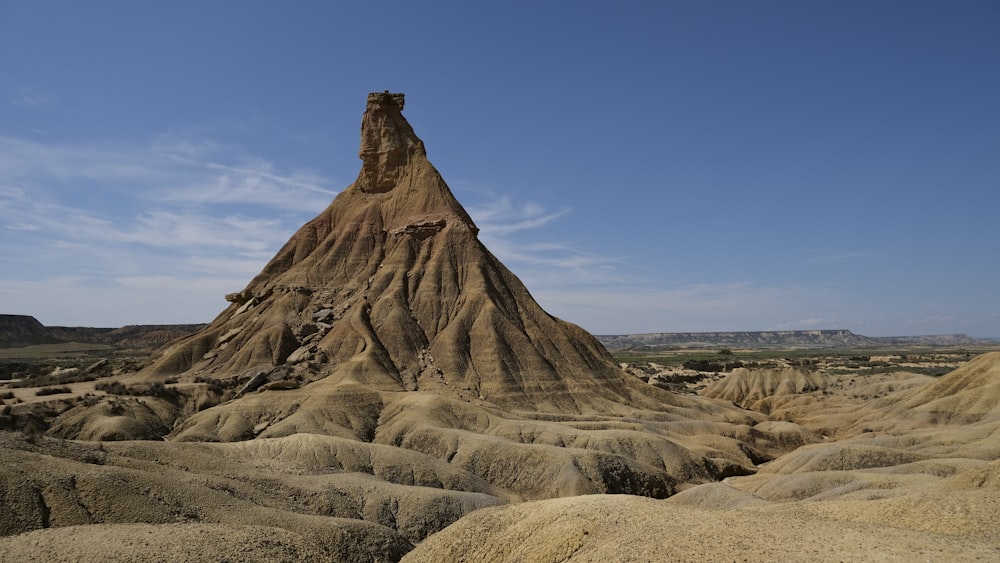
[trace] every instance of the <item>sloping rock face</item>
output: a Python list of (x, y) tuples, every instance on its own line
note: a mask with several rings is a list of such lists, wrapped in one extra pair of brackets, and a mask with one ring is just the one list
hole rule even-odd
[(802, 372), (794, 368), (766, 369), (749, 369), (740, 367), (735, 369), (724, 378), (708, 385), (702, 392), (703, 396), (730, 401), (746, 408), (756, 408), (756, 403), (763, 399), (774, 396), (798, 394), (823, 389), (829, 385), (829, 378), (823, 374)]
[(898, 405), (904, 416), (925, 419), (936, 424), (946, 424), (950, 423), (965, 424), (983, 422), (1000, 421), (1000, 352), (991, 352), (982, 355), (932, 383), (914, 390), (899, 400)]
[(0, 348), (25, 346), (58, 342), (59, 340), (47, 332), (45, 327), (34, 317), (25, 315), (5, 315), (0, 315)]
[(291, 376), (307, 381), (322, 378), (389, 391), (435, 390), (459, 398), (485, 401), (504, 408), (582, 413), (601, 409), (603, 400), (622, 401), (631, 396), (612, 358), (589, 333), (544, 313), (519, 280), (477, 240), (478, 229), (426, 157), (425, 147), (402, 115), (402, 94), (370, 94), (361, 127), (361, 170), (355, 182), (335, 198), (326, 210), (302, 227), (243, 291), (228, 296), (232, 304), (209, 327), (168, 349), (150, 370), (162, 376), (188, 372), (224, 378), (261, 365), (292, 364)]

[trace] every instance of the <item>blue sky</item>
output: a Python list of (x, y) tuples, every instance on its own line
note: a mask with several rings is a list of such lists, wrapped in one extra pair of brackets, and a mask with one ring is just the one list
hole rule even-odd
[(226, 306), (223, 294), (241, 289), (299, 226), (322, 210), (358, 174), (358, 130), (367, 92), (387, 89), (407, 93), (406, 116), (428, 148), (428, 155), (481, 228), (481, 240), (522, 279), (546, 310), (596, 333), (846, 328), (868, 336), (956, 333), (1000, 338), (1000, 4), (994, 1), (762, 2), (319, 2), (66, 2), (3, 0), (0, 14), (0, 313), (32, 314), (47, 325), (121, 326), (125, 324), (207, 322)]

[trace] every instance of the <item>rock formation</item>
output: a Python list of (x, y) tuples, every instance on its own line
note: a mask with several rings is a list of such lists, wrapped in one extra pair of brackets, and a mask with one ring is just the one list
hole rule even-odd
[(0, 318), (0, 347), (15, 347), (58, 342), (59, 340), (47, 332), (45, 327), (34, 317), (25, 315), (12, 315), (2, 314)]
[(195, 374), (218, 378), (231, 377), (257, 367), (289, 365), (285, 377), (304, 382), (325, 378), (329, 383), (352, 383), (387, 391), (428, 390), (511, 409), (582, 413), (608, 409), (603, 403), (629, 400), (631, 394), (610, 355), (588, 332), (544, 313), (520, 281), (477, 240), (478, 229), (426, 157), (425, 147), (402, 115), (403, 94), (370, 93), (361, 128), (361, 170), (355, 182), (336, 197), (327, 209), (299, 230), (243, 291), (227, 296), (232, 303), (210, 326), (165, 351), (150, 371), (158, 375)]
[[(140, 373), (121, 375), (61, 401), (46, 434), (0, 432), (0, 537), (0, 560), (272, 560), (395, 561), (408, 551), (410, 560), (695, 560), (990, 559), (1000, 542), (1000, 415), (997, 379), (1000, 356), (989, 353), (939, 379), (917, 374), (841, 375), (785, 369), (739, 369), (697, 394), (673, 394), (624, 373), (592, 335), (543, 311), (516, 277), (479, 242), (476, 227), (427, 158), (425, 148), (402, 115), (403, 95), (371, 93), (362, 121), (359, 176), (322, 213), (304, 225), (210, 325), (163, 348)], [(23, 430), (49, 406), (6, 404), (0, 420)]]
[[(749, 428), (763, 418), (723, 402), (675, 395), (645, 384), (624, 373), (593, 335), (542, 310), (521, 282), (489, 252), (477, 238), (478, 229), (426, 157), (425, 147), (402, 115), (403, 95), (371, 93), (361, 125), (361, 170), (357, 178), (319, 216), (302, 226), (244, 290), (226, 296), (232, 304), (204, 329), (165, 348), (142, 374), (147, 383), (178, 378), (182, 385), (230, 386), (229, 400), (172, 422), (171, 441), (237, 441), (309, 433), (390, 445), (445, 460), (516, 496), (545, 497), (598, 492), (622, 492), (654, 496), (670, 495), (680, 483), (709, 481), (721, 475), (747, 473), (753, 461), (775, 454), (773, 438)], [(728, 438), (706, 437), (716, 423), (726, 425)], [(647, 417), (642, 425), (625, 422), (623, 417)]]

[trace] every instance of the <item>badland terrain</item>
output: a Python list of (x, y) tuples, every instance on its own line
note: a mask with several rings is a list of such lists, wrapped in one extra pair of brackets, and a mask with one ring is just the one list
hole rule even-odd
[(403, 94), (370, 93), (361, 126), (361, 172), (322, 213), (302, 227), (244, 289), (226, 296), (230, 304), (208, 325), (49, 330), (29, 317), (0, 317), (7, 344), (0, 393), (0, 561), (398, 561), (738, 561), (1000, 560), (1000, 346), (976, 339), (876, 341), (844, 331), (807, 331), (797, 334), (745, 333), (729, 337), (642, 335), (598, 338), (543, 311), (520, 281), (480, 243), (476, 226), (427, 158), (424, 145), (403, 116)]

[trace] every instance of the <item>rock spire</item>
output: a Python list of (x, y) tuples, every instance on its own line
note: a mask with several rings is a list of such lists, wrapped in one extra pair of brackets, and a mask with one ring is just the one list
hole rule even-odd
[(400, 93), (391, 94), (387, 91), (383, 93), (369, 93), (366, 110), (362, 118), (359, 156), (363, 161), (362, 169), (355, 184), (357, 188), (370, 193), (382, 193), (391, 189), (395, 186), (407, 165), (413, 158), (426, 157), (423, 142), (416, 136), (411, 127), (401, 113), (404, 105), (404, 95)]
[(327, 385), (358, 384), (387, 391), (432, 390), (461, 398), (521, 409), (588, 411), (608, 400), (619, 401), (630, 395), (614, 361), (590, 333), (544, 313), (520, 281), (479, 242), (475, 225), (427, 158), (424, 145), (402, 114), (404, 94), (370, 93), (362, 120), (359, 156), (363, 162), (359, 176), (321, 213), (298, 231), (243, 291), (226, 296), (233, 303), (204, 330), (164, 350), (149, 372), (162, 375), (183, 373), (249, 380), (248, 372), (268, 374), (251, 386), (272, 384), (294, 386), (321, 380)]

